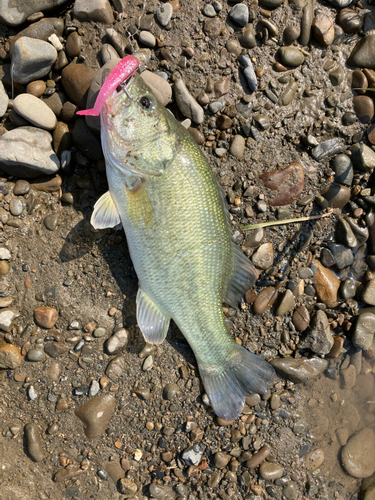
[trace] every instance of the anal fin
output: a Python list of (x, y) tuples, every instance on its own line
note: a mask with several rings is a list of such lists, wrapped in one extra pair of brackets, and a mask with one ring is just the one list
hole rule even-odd
[(146, 293), (139, 289), (137, 295), (136, 304), (137, 302), (137, 308), (136, 312), (138, 325), (142, 332), (147, 343), (161, 343), (165, 339), (169, 327), (170, 319), (162, 313), (157, 305), (150, 299)]
[(94, 210), (91, 217), (91, 222), (92, 226), (96, 229), (100, 229), (111, 228), (116, 226), (121, 223), (120, 216), (110, 192), (108, 191), (100, 197), (97, 201), (94, 206)]
[(242, 297), (247, 290), (253, 286), (259, 275), (258, 272), (252, 263), (236, 245), (232, 242), (232, 246), (234, 255), (234, 260), (233, 269), (224, 300), (225, 302), (233, 307), (237, 308), (240, 302)]

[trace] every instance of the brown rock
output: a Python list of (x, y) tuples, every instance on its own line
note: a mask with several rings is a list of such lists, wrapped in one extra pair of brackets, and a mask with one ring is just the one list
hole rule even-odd
[(60, 468), (54, 475), (54, 480), (55, 482), (59, 482), (67, 480), (79, 475), (84, 472), (86, 472), (82, 469), (78, 467), (72, 467), (70, 468)]
[(231, 118), (226, 115), (221, 115), (217, 118), (216, 122), (217, 126), (220, 130), (225, 130), (231, 127), (233, 122)]
[(206, 20), (204, 25), (203, 30), (206, 35), (212, 39), (216, 39), (220, 34), (222, 30), (222, 24), (219, 18), (217, 17)]
[(56, 153), (59, 157), (64, 150), (70, 150), (72, 143), (71, 132), (70, 134), (69, 128), (67, 124), (63, 122), (58, 122), (56, 127), (53, 133), (53, 148)]
[(44, 181), (33, 183), (33, 187), (39, 191), (49, 192), (53, 192), (59, 190), (62, 184), (62, 179), (60, 175), (56, 174), (53, 178), (48, 178)]
[(302, 305), (297, 308), (293, 314), (292, 320), (295, 327), (299, 332), (306, 330), (310, 323), (310, 315), (308, 309), (303, 305)]
[(261, 269), (265, 270), (269, 268), (273, 265), (274, 258), (273, 247), (272, 243), (265, 243), (260, 246), (252, 256), (251, 259), (254, 265)]
[(351, 87), (359, 94), (365, 94), (367, 90), (361, 90), (369, 87), (368, 81), (364, 73), (360, 70), (354, 70), (352, 74), (352, 83)]
[(275, 288), (271, 286), (263, 289), (259, 292), (255, 300), (253, 305), (253, 309), (254, 313), (258, 314), (262, 314), (273, 304), (277, 297), (277, 292)]
[(304, 461), (306, 465), (306, 469), (309, 471), (313, 471), (317, 469), (323, 464), (324, 460), (324, 454), (323, 450), (319, 449), (317, 449), (313, 451), (308, 453), (304, 456)]
[(66, 41), (66, 47), (65, 47), (67, 55), (71, 58), (77, 57), (80, 55), (81, 51), (81, 39), (77, 31), (73, 31), (75, 32), (70, 33)]
[(273, 191), (277, 191), (276, 195), (269, 200), (269, 204), (272, 206), (277, 206), (286, 205), (298, 198), (304, 188), (304, 174), (302, 166), (297, 163), (293, 163), (284, 169), (274, 171), (265, 173), (259, 176), (265, 187)]
[(29, 83), (26, 88), (26, 92), (31, 94), (38, 98), (42, 96), (46, 88), (46, 85), (44, 81), (40, 80), (36, 80)]
[(321, 12), (319, 12), (315, 17), (312, 24), (313, 32), (316, 39), (319, 43), (325, 47), (329, 46), (333, 42), (335, 34), (334, 25), (334, 19), (331, 17)]
[(58, 314), (56, 309), (46, 306), (38, 306), (34, 311), (34, 316), (36, 324), (41, 327), (47, 329), (52, 328), (55, 324), (57, 320)]
[(216, 98), (220, 97), (225, 94), (228, 93), (229, 89), (229, 78), (227, 78), (223, 77), (216, 81), (214, 85), (214, 90)]
[(88, 439), (94, 439), (94, 438), (102, 435), (105, 431), (115, 408), (115, 398), (109, 394), (98, 396), (91, 399), (75, 410), (75, 415), (84, 423), (85, 429), (85, 433)]
[(333, 336), (334, 343), (330, 351), (326, 356), (326, 357), (331, 358), (335, 358), (339, 356), (341, 354), (344, 342), (344, 337), (340, 336)]
[(21, 365), (22, 360), (22, 356), (18, 348), (14, 345), (6, 343), (0, 346), (0, 369), (14, 369)]
[(226, 467), (226, 466), (229, 462), (231, 458), (231, 456), (225, 453), (221, 452), (216, 452), (214, 456), (214, 462), (216, 467), (220, 469)]
[(328, 202), (328, 206), (332, 208), (342, 208), (349, 202), (351, 193), (350, 189), (346, 186), (342, 185), (335, 185), (337, 184), (328, 186), (322, 190), (321, 194)]
[(369, 428), (365, 428), (350, 438), (350, 439), (341, 452), (341, 456), (342, 464), (347, 473), (356, 478), (363, 478), (371, 476), (375, 471), (375, 435), (373, 430)]
[(375, 123), (371, 123), (367, 128), (367, 136), (370, 143), (374, 145), (375, 143)]
[(374, 116), (374, 102), (371, 97), (362, 95), (358, 95), (353, 97), (353, 105), (356, 115), (360, 122), (365, 124), (370, 122)]
[(77, 64), (71, 63), (62, 70), (61, 77), (64, 88), (70, 99), (82, 109), (84, 109), (86, 105), (87, 94), (91, 84), (96, 74), (96, 70)]
[(270, 453), (270, 448), (266, 445), (265, 445), (260, 448), (258, 452), (256, 452), (248, 461), (247, 459), (246, 466), (249, 468), (254, 468), (260, 465), (266, 458)]
[(336, 20), (338, 25), (342, 28), (345, 33), (354, 33), (359, 32), (363, 24), (363, 16), (357, 11), (350, 8), (345, 8), (340, 10), (337, 16)]
[(315, 260), (313, 261), (317, 268), (316, 276), (316, 280), (314, 286), (319, 299), (330, 308), (338, 306), (337, 295), (340, 284), (340, 281), (333, 272), (326, 268), (319, 262), (319, 261)]

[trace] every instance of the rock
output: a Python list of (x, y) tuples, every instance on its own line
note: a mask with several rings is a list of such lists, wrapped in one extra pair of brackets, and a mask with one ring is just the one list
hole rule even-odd
[[(146, 70), (141, 73), (142, 78), (145, 82), (151, 89), (156, 98), (165, 106), (171, 102), (172, 96), (172, 89), (170, 84), (165, 79), (158, 75), (150, 71)], [(168, 5), (167, 3), (162, 5)]]
[(265, 243), (260, 246), (252, 256), (251, 259), (254, 265), (261, 269), (265, 270), (269, 268), (273, 265), (274, 257), (273, 251), (273, 247), (272, 243)]
[(106, 372), (106, 374), (111, 380), (116, 381), (121, 377), (126, 367), (126, 362), (123, 356), (119, 355), (110, 361), (106, 368), (105, 374)]
[(268, 480), (273, 481), (283, 476), (283, 469), (278, 463), (270, 462), (264, 462), (260, 465), (259, 469), (259, 473), (261, 478), (265, 480)]
[(363, 95), (358, 95), (353, 97), (353, 105), (356, 115), (360, 122), (366, 124), (370, 122), (374, 116), (374, 103), (371, 97)]
[(299, 332), (306, 330), (310, 323), (310, 315), (308, 310), (305, 305), (300, 305), (293, 314), (292, 320), (295, 327)]
[(23, 179), (16, 181), (13, 191), (13, 194), (17, 196), (22, 196), (28, 194), (28, 191), (29, 193), (31, 187), (30, 183), (25, 180), (21, 180)]
[(274, 9), (280, 6), (283, 2), (283, 0), (261, 0), (260, 3), (261, 6), (267, 9)]
[(341, 85), (344, 80), (345, 74), (343, 68), (340, 66), (338, 66), (328, 73), (332, 86), (337, 86)]
[(300, 66), (304, 61), (304, 54), (296, 47), (288, 46), (278, 48), (278, 55), (280, 58), (281, 63), (287, 66), (296, 67)]
[(231, 21), (238, 25), (242, 27), (244, 26), (248, 23), (249, 19), (249, 9), (247, 5), (243, 3), (239, 3), (235, 5), (234, 5), (229, 12), (228, 16)]
[(13, 102), (13, 108), (17, 113), (37, 127), (48, 130), (52, 130), (56, 127), (57, 121), (55, 114), (52, 111), (43, 101), (32, 95), (25, 93), (26, 94), (21, 94), (16, 97)]
[(277, 297), (277, 293), (278, 293), (274, 287), (270, 286), (271, 287), (266, 287), (261, 290), (256, 297), (253, 306), (253, 310), (255, 314), (263, 314), (275, 301)]
[(331, 184), (333, 185), (328, 186), (322, 190), (321, 194), (327, 201), (329, 207), (342, 209), (345, 205), (349, 202), (351, 193), (349, 188), (347, 186), (339, 185)]
[(297, 163), (292, 163), (286, 168), (261, 174), (259, 176), (265, 187), (272, 191), (276, 191), (276, 194), (270, 198), (269, 203), (272, 206), (280, 206), (288, 204), (295, 200), (300, 195), (304, 188), (304, 174), (302, 166)]
[(32, 127), (27, 126), (18, 128), (5, 133), (0, 138), (0, 167), (6, 172), (17, 177), (36, 177), (43, 174), (50, 175), (56, 172), (60, 166), (58, 159), (51, 147), (52, 137), (47, 131)]
[(305, 464), (307, 470), (311, 472), (314, 471), (320, 467), (323, 463), (325, 458), (323, 450), (319, 449), (317, 449), (313, 451), (308, 453), (304, 456), (304, 460)]
[(105, 431), (115, 408), (115, 398), (109, 394), (97, 396), (88, 401), (81, 406), (77, 407), (74, 414), (84, 423), (84, 431), (88, 439), (93, 439), (102, 435)]
[(43, 220), (44, 225), (48, 230), (53, 231), (55, 230), (58, 224), (59, 219), (58, 214), (48, 214)]
[(231, 54), (234, 54), (236, 57), (240, 55), (242, 51), (242, 49), (240, 43), (236, 40), (228, 40), (226, 43), (226, 47), (227, 51)]
[(361, 30), (363, 23), (363, 17), (360, 12), (357, 11), (350, 8), (344, 8), (346, 9), (341, 9), (338, 13), (336, 20), (337, 24), (342, 28), (344, 32), (349, 34), (351, 33), (355, 33)]
[(75, 122), (72, 131), (72, 138), (73, 142), (77, 148), (89, 158), (94, 161), (98, 161), (103, 158), (103, 154), (100, 141), (98, 139), (88, 126), (84, 118), (79, 118), (75, 120)]
[(114, 19), (112, 9), (108, 0), (75, 0), (74, 5), (73, 12), (74, 18), (82, 22), (88, 22), (92, 21), (107, 24), (114, 24)]
[(81, 51), (81, 38), (76, 30), (75, 32), (70, 33), (68, 37), (67, 37), (65, 49), (67, 54), (70, 58), (78, 57), (80, 55)]
[(264, 445), (257, 451), (256, 451), (250, 459), (246, 461), (246, 467), (250, 468), (254, 468), (260, 465), (266, 458), (270, 453), (270, 449), (268, 445)]
[(45, 343), (44, 349), (45, 353), (52, 358), (56, 358), (66, 353), (68, 349), (67, 347), (60, 343), (56, 342)]
[(285, 314), (293, 309), (295, 305), (295, 301), (293, 292), (291, 290), (287, 289), (284, 293), (276, 310), (275, 313), (276, 316), (281, 316)]
[(85, 470), (80, 468), (81, 467), (72, 467), (68, 468), (62, 468), (58, 469), (53, 478), (55, 482), (60, 482), (68, 480), (81, 474), (85, 472)]
[(11, 258), (11, 254), (8, 248), (2, 247), (0, 247), (0, 260), (10, 260)]
[(316, 354), (321, 355), (325, 355), (329, 353), (334, 343), (329, 324), (327, 316), (324, 311), (318, 310), (312, 319), (311, 324), (306, 336), (304, 344), (307, 347)]
[(336, 266), (341, 270), (347, 267), (352, 265), (354, 261), (354, 256), (352, 250), (342, 245), (336, 244), (329, 245), (329, 249), (333, 256), (335, 261)]
[[(9, 273), (9, 272), (11, 268), (8, 262), (4, 261), (0, 261), (0, 278), (4, 276)], [(22, 214), (22, 211), (21, 212)], [(14, 213), (13, 214), (14, 216)]]
[(23, 0), (2, 0), (0, 7), (0, 22), (10, 26), (17, 26), (25, 22), (30, 15), (41, 11), (43, 12), (54, 9), (68, 0), (42, 0), (35, 2), (26, 2)]
[(106, 43), (101, 46), (100, 53), (100, 58), (103, 66), (104, 66), (109, 62), (115, 60), (120, 60), (119, 55), (117, 52), (110, 44)]
[(317, 266), (316, 276), (316, 280), (314, 286), (319, 299), (329, 307), (337, 307), (337, 293), (340, 285), (340, 281), (333, 272), (321, 265), (319, 261), (315, 260), (312, 262)]
[(174, 398), (175, 396), (179, 391), (179, 389), (177, 385), (173, 383), (167, 383), (163, 389), (163, 398), (166, 400), (170, 400)]
[(356, 347), (360, 349), (367, 350), (371, 347), (373, 342), (375, 330), (375, 314), (368, 312), (366, 312), (359, 315), (357, 319), (352, 337), (352, 342)]
[(14, 198), (10, 201), (9, 206), (9, 210), (11, 214), (15, 216), (19, 216), (22, 214), (23, 210), (23, 204), (21, 200), (19, 199)]
[(371, 476), (375, 471), (375, 435), (373, 430), (369, 428), (364, 428), (353, 436), (344, 447), (341, 452), (341, 462), (346, 472), (350, 475), (356, 478), (363, 478)]
[[(255, 39), (256, 32), (254, 26), (250, 23), (243, 28), (243, 32), (239, 35), (238, 40), (240, 44), (243, 48), (251, 49), (257, 46), (256, 37)], [(242, 51), (238, 51), (238, 55), (240, 55)]]
[(11, 71), (15, 82), (25, 84), (43, 77), (47, 75), (51, 69), (57, 57), (57, 51), (51, 44), (41, 40), (33, 39), (26, 37), (20, 37), (14, 45), (11, 67)]
[(332, 44), (334, 40), (335, 35), (334, 24), (334, 18), (322, 12), (318, 11), (312, 23), (313, 32), (316, 39), (320, 44), (326, 47)]
[(30, 349), (27, 353), (27, 360), (31, 362), (40, 362), (45, 360), (45, 355), (43, 350), (39, 349)]
[(373, 306), (375, 305), (375, 279), (371, 279), (370, 281), (366, 283), (365, 287), (362, 293), (362, 300), (366, 303)]
[(170, 2), (166, 3), (162, 3), (158, 8), (156, 14), (156, 18), (159, 23), (162, 27), (166, 27), (170, 21), (173, 13), (173, 8)]
[(225, 453), (221, 452), (216, 452), (213, 458), (215, 466), (220, 469), (226, 467), (226, 466), (229, 462), (231, 458), (231, 456)]
[(243, 156), (245, 145), (245, 140), (243, 136), (239, 135), (235, 135), (232, 142), (230, 146), (229, 152), (235, 157), (239, 159), (241, 159)]
[(44, 306), (38, 306), (34, 311), (34, 317), (36, 324), (41, 327), (47, 329), (52, 328), (55, 324), (57, 320), (58, 314), (55, 308)]
[(203, 450), (199, 449), (194, 446), (193, 446), (186, 449), (182, 452), (181, 457), (187, 465), (199, 465), (201, 461), (203, 454)]
[(53, 148), (54, 150), (60, 158), (63, 151), (71, 149), (72, 144), (72, 140), (71, 133), (67, 124), (63, 122), (59, 121), (53, 133)]
[(303, 46), (309, 45), (312, 24), (314, 17), (314, 2), (311, 0), (307, 0), (302, 9), (301, 30), (301, 34), (299, 38), (299, 43)]
[(61, 80), (65, 90), (68, 95), (73, 102), (83, 110), (86, 106), (86, 101), (89, 88), (96, 74), (96, 70), (77, 64), (71, 63), (63, 69), (61, 75)]
[(335, 180), (338, 184), (342, 184), (346, 185), (350, 187), (352, 183), (354, 174), (353, 169), (353, 165), (350, 158), (344, 154), (337, 154), (331, 161), (331, 167), (335, 172)]
[[(22, 356), (19, 350), (16, 346), (11, 344), (6, 343), (0, 346), (0, 369), (15, 369), (21, 365), (22, 360)], [(2, 312), (1, 310), (0, 316)]]
[(62, 36), (64, 31), (64, 20), (57, 18), (46, 18), (41, 20), (30, 25), (23, 30), (18, 32), (11, 40), (10, 47), (10, 56), (12, 56), (13, 49), (16, 42), (19, 38), (23, 37), (27, 37), (31, 39), (35, 39), (42, 40), (48, 42), (50, 37), (54, 34), (58, 37)]
[(143, 30), (139, 33), (139, 37), (138, 40), (140, 45), (145, 47), (154, 48), (156, 44), (156, 40), (153, 34), (148, 31)]
[(0, 118), (2, 118), (6, 112), (8, 105), (9, 99), (7, 94), (5, 90), (2, 82), (0, 80)]
[(288, 106), (291, 102), (295, 96), (298, 89), (298, 83), (294, 81), (290, 81), (286, 86), (279, 96), (278, 103), (282, 106)]
[(291, 26), (287, 26), (284, 30), (283, 35), (284, 40), (287, 45), (291, 45), (299, 38), (300, 34), (300, 27), (295, 25), (289, 25)]
[(173, 88), (174, 94), (178, 108), (185, 117), (190, 118), (194, 122), (198, 124), (202, 123), (204, 119), (204, 113), (203, 109), (196, 101), (190, 93), (182, 79), (178, 79), (174, 84)]
[(340, 138), (336, 138), (332, 139), (329, 139), (322, 142), (312, 150), (312, 155), (315, 160), (319, 162), (323, 162), (339, 153), (344, 152), (344, 144)]
[(339, 370), (342, 377), (343, 383), (344, 388), (349, 390), (354, 388), (356, 381), (356, 369), (354, 365), (350, 364), (347, 368)]
[(328, 366), (328, 361), (324, 359), (314, 357), (310, 359), (305, 358), (297, 359), (290, 357), (283, 358), (276, 358), (270, 361), (270, 364), (274, 367), (278, 374), (295, 383), (303, 383), (316, 378), (326, 370)]
[(32, 422), (27, 424), (26, 424), (24, 429), (27, 449), (28, 453), (34, 462), (38, 462), (44, 459), (44, 454), (41, 435), (38, 427), (36, 423)]
[(219, 18), (217, 17), (206, 20), (204, 24), (203, 30), (206, 35), (213, 40), (217, 38), (220, 34), (222, 30), (222, 24)]
[(375, 69), (375, 61), (373, 56), (375, 49), (375, 34), (370, 34), (361, 39), (357, 42), (350, 55), (347, 61), (347, 66), (355, 67)]
[(133, 479), (125, 477), (120, 479), (118, 487), (120, 492), (125, 495), (126, 495), (126, 498), (130, 498), (134, 496), (138, 489), (137, 485), (133, 480)]
[(126, 348), (129, 342), (129, 331), (124, 328), (120, 328), (105, 342), (104, 347), (105, 351), (110, 355), (119, 354), (122, 350)]
[(355, 167), (364, 172), (371, 172), (375, 167), (375, 152), (371, 148), (366, 145), (362, 143), (355, 143), (351, 148), (351, 152), (352, 154), (351, 159)]
[(16, 309), (9, 307), (11, 308), (5, 308), (0, 311), (0, 330), (5, 332), (9, 332), (11, 329), (13, 322), (20, 314)]

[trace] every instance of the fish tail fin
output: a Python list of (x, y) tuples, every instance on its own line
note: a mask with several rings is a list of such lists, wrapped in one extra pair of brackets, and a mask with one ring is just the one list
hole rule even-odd
[(275, 372), (272, 366), (266, 361), (236, 344), (234, 344), (232, 353), (229, 359), (218, 367), (213, 367), (205, 365), (201, 360), (199, 363), (199, 369), (205, 389), (210, 400), (211, 405), (217, 416), (225, 420), (234, 420), (240, 415), (244, 407), (246, 395), (257, 393), (261, 395), (266, 395), (275, 379)]

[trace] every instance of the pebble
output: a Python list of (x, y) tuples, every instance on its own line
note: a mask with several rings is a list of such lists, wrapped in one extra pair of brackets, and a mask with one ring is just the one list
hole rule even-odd
[[(243, 28), (242, 33), (239, 35), (238, 40), (239, 44), (240, 42), (240, 46), (246, 49), (251, 49), (257, 46), (256, 37), (256, 32), (254, 27), (253, 24), (249, 23)], [(240, 51), (238, 55), (242, 53)]]
[(262, 241), (264, 237), (264, 229), (262, 228), (258, 228), (256, 229), (251, 231), (251, 233), (249, 237), (245, 240), (244, 245), (245, 247), (250, 248), (255, 248), (259, 246), (259, 245)]
[(27, 360), (33, 362), (41, 362), (45, 360), (45, 354), (43, 350), (34, 348), (36, 349), (30, 349), (27, 354)]
[(245, 140), (242, 136), (243, 135), (235, 135), (229, 149), (229, 152), (236, 158), (240, 159), (244, 156), (243, 155), (245, 148)]
[(86, 108), (86, 98), (87, 92), (96, 74), (96, 70), (77, 64), (71, 63), (63, 69), (61, 73), (61, 81), (68, 96), (74, 103), (82, 109)]
[(104, 347), (105, 351), (110, 355), (119, 354), (122, 350), (126, 348), (129, 342), (129, 331), (124, 328), (120, 328), (105, 342)]
[(287, 66), (296, 67), (300, 66), (304, 61), (304, 55), (298, 48), (291, 46), (285, 46), (278, 49), (278, 55), (280, 58), (281, 63)]
[(236, 24), (242, 27), (246, 25), (249, 21), (249, 9), (247, 5), (243, 3), (239, 3), (235, 5), (234, 5), (229, 12), (229, 19), (235, 23)]
[(60, 165), (57, 157), (51, 147), (52, 137), (47, 131), (33, 127), (20, 127), (7, 132), (0, 137), (0, 162), (2, 170), (16, 177), (36, 177), (43, 174), (50, 175), (58, 171)]
[(166, 400), (170, 400), (174, 398), (179, 391), (179, 389), (177, 385), (173, 383), (167, 383), (163, 389), (163, 398)]
[(44, 352), (49, 356), (52, 358), (55, 358), (60, 356), (66, 353), (68, 349), (67, 347), (60, 343), (56, 342), (52, 342), (50, 343), (46, 343), (44, 347)]
[(323, 356), (329, 353), (333, 347), (334, 341), (332, 336), (330, 327), (327, 316), (323, 310), (318, 310), (313, 317), (308, 331), (305, 340), (305, 344), (310, 350), (316, 354)]
[(345, 33), (357, 33), (362, 28), (363, 22), (363, 18), (361, 14), (357, 11), (350, 8), (344, 8), (346, 9), (341, 9), (338, 13), (336, 21), (339, 26), (343, 29)]
[(44, 454), (41, 435), (38, 427), (36, 423), (32, 422), (27, 424), (26, 424), (24, 428), (26, 444), (27, 451), (29, 455), (33, 461), (38, 462), (44, 459)]
[(105, 372), (108, 377), (114, 381), (116, 381), (121, 377), (123, 373), (126, 368), (126, 362), (124, 357), (120, 355), (119, 355), (110, 361), (106, 368)]
[(322, 190), (321, 194), (327, 201), (329, 207), (342, 209), (345, 205), (349, 202), (351, 193), (350, 190), (347, 186), (341, 185), (332, 184)]
[(342, 245), (336, 244), (329, 245), (329, 249), (332, 254), (336, 264), (337, 268), (341, 270), (352, 265), (354, 261), (354, 256), (352, 250)]
[(148, 31), (141, 31), (138, 38), (140, 45), (151, 48), (154, 48), (156, 44), (156, 40), (153, 34)]
[(259, 473), (261, 478), (265, 480), (273, 481), (283, 476), (283, 469), (278, 463), (268, 462), (264, 462), (260, 465), (259, 469)]
[(308, 326), (309, 326), (310, 322), (310, 314), (307, 308), (303, 305), (301, 305), (294, 311), (292, 319), (294, 325), (296, 329), (300, 332), (305, 331)]
[(341, 368), (340, 373), (342, 377), (343, 383), (344, 388), (349, 390), (353, 388), (355, 386), (356, 380), (356, 369), (354, 365), (350, 364), (347, 368), (343, 369), (344, 368)]
[(321, 265), (319, 261), (315, 260), (313, 262), (317, 268), (316, 275), (316, 280), (314, 284), (317, 296), (318, 296), (319, 300), (331, 308), (337, 306), (337, 296), (338, 290), (340, 286), (340, 281), (333, 272)]
[(19, 179), (21, 180), (17, 180), (13, 189), (13, 194), (17, 196), (22, 196), (28, 194), (28, 191), (29, 193), (31, 187), (29, 182), (25, 180)]
[(85, 470), (79, 467), (72, 467), (70, 468), (62, 468), (58, 469), (53, 478), (55, 482), (60, 482), (65, 481), (71, 479), (76, 476), (83, 473), (84, 471)]
[(259, 466), (267, 457), (270, 453), (271, 451), (268, 445), (264, 445), (257, 451), (256, 451), (250, 459), (246, 461), (246, 467), (250, 468), (254, 468)]
[(319, 162), (323, 162), (328, 159), (344, 151), (344, 144), (340, 138), (335, 138), (333, 139), (329, 139), (322, 142), (311, 151), (312, 155), (315, 160)]
[(154, 361), (154, 359), (152, 355), (150, 355), (146, 357), (142, 365), (142, 370), (146, 372), (146, 371), (150, 371), (153, 367)]
[(316, 39), (322, 46), (327, 47), (333, 43), (335, 35), (335, 31), (334, 26), (335, 23), (334, 18), (318, 10), (316, 14), (312, 23), (312, 27), (314, 35)]
[(172, 88), (168, 81), (163, 78), (157, 74), (147, 70), (146, 70), (141, 73), (142, 78), (145, 82), (152, 90), (156, 98), (165, 106), (171, 102), (172, 98)]
[(368, 312), (366, 312), (359, 315), (357, 319), (352, 337), (352, 342), (357, 348), (365, 350), (369, 350), (373, 342), (375, 329), (375, 314)]
[(366, 303), (373, 306), (375, 305), (375, 279), (371, 279), (368, 283), (366, 283), (365, 287), (362, 293), (362, 300)]
[(17, 310), (11, 307), (9, 308), (5, 308), (0, 311), (0, 330), (5, 332), (9, 332), (11, 329), (13, 322), (20, 314)]
[(375, 34), (370, 34), (359, 40), (354, 47), (347, 61), (347, 65), (353, 67), (366, 68), (375, 69), (375, 62), (373, 56), (375, 49)]
[(37, 80), (47, 75), (51, 69), (57, 57), (57, 51), (50, 43), (33, 38), (25, 37), (20, 37), (13, 46), (11, 69), (13, 76), (15, 82), (26, 84), (34, 80)]
[(34, 318), (37, 325), (43, 328), (48, 329), (53, 328), (56, 323), (58, 315), (56, 309), (46, 306), (38, 306), (34, 311)]
[(296, 95), (298, 89), (298, 85), (297, 82), (291, 81), (285, 86), (285, 88), (282, 92), (279, 97), (278, 102), (281, 106), (288, 106)]
[(340, 293), (342, 297), (344, 300), (348, 300), (355, 297), (356, 293), (356, 287), (354, 282), (352, 278), (347, 278), (341, 282), (340, 289)]
[(298, 39), (300, 35), (300, 27), (295, 25), (289, 25), (291, 26), (287, 26), (284, 30), (283, 35), (284, 40), (287, 45), (290, 45)]
[(56, 127), (57, 121), (56, 117), (52, 110), (41, 100), (31, 94), (25, 93), (17, 96), (13, 102), (13, 108), (18, 114), (39, 128), (47, 130), (52, 130)]
[(115, 409), (115, 398), (109, 394), (98, 396), (96, 396), (74, 410), (75, 415), (83, 422), (85, 434), (88, 439), (93, 439), (102, 435), (103, 435), (107, 427)]
[(306, 468), (308, 471), (312, 472), (319, 468), (323, 463), (325, 458), (323, 450), (319, 449), (317, 449), (313, 451), (308, 453), (304, 456), (304, 460)]
[(370, 122), (374, 116), (375, 111), (374, 107), (374, 103), (372, 99), (368, 96), (361, 95), (353, 96), (353, 106), (357, 117), (360, 122), (366, 124)]
[(0, 118), (2, 118), (5, 114), (7, 110), (9, 101), (8, 95), (4, 88), (4, 86), (2, 82), (0, 80)]
[(375, 471), (375, 435), (373, 430), (369, 428), (364, 428), (349, 439), (347, 443), (343, 448), (341, 452), (341, 461), (344, 468), (348, 474), (356, 478), (363, 478), (371, 476)]
[(88, 22), (92, 21), (107, 24), (113, 24), (114, 22), (113, 12), (110, 4), (108, 0), (75, 0), (73, 10), (74, 18), (82, 22)]
[(304, 188), (304, 176), (303, 167), (297, 163), (292, 163), (286, 168), (265, 173), (259, 175), (260, 180), (263, 182), (264, 186), (272, 191), (276, 191), (276, 194), (270, 198), (269, 203), (272, 206), (280, 206), (289, 204), (296, 199), (300, 195)]
[(213, 40), (217, 38), (220, 34), (222, 31), (222, 24), (219, 18), (215, 17), (216, 18), (211, 18), (206, 20), (204, 24), (203, 30), (206, 35)]
[(295, 305), (295, 300), (293, 292), (291, 290), (287, 289), (284, 293), (276, 310), (275, 313), (276, 316), (282, 316), (293, 309)]
[(23, 204), (21, 200), (16, 198), (14, 198), (10, 201), (9, 205), (9, 209), (10, 213), (14, 216), (19, 216), (22, 214), (23, 210)]
[(331, 161), (331, 167), (335, 173), (335, 181), (339, 184), (343, 184), (349, 186), (351, 186), (353, 179), (354, 172), (353, 171), (353, 165), (350, 158), (344, 154), (337, 154)]
[(81, 51), (81, 38), (76, 30), (75, 32), (70, 33), (67, 38), (65, 48), (67, 55), (71, 58), (77, 57), (80, 55)]
[(273, 247), (272, 243), (265, 243), (260, 245), (254, 253), (251, 258), (254, 265), (261, 269), (265, 270), (269, 268), (273, 265), (274, 259)]
[(173, 89), (174, 94), (178, 108), (185, 117), (190, 118), (194, 122), (198, 124), (202, 123), (204, 119), (204, 113), (203, 109), (197, 102), (190, 93), (182, 79), (178, 79), (174, 84)]
[(303, 383), (316, 378), (324, 372), (328, 366), (327, 360), (315, 357), (309, 359), (305, 358), (299, 359), (295, 359), (291, 357), (287, 357), (283, 358), (277, 358), (270, 361), (270, 364), (274, 367), (278, 374), (295, 383)]
[(225, 46), (228, 52), (235, 55), (236, 57), (240, 55), (242, 51), (242, 49), (240, 43), (236, 40), (229, 40), (226, 42), (226, 46)]
[(22, 356), (19, 350), (16, 346), (11, 344), (6, 343), (0, 346), (0, 369), (15, 369), (21, 365), (22, 360)]
[(243, 74), (246, 79), (247, 84), (249, 88), (250, 92), (254, 92), (258, 89), (258, 84), (256, 74), (252, 65), (253, 64), (249, 64), (242, 70)]
[(358, 94), (365, 94), (367, 90), (360, 90), (366, 88), (370, 86), (367, 79), (365, 75), (362, 71), (358, 70), (354, 70), (352, 74), (352, 82), (351, 86), (357, 93)]
[(338, 66), (328, 73), (332, 85), (334, 86), (338, 86), (342, 84), (344, 80), (345, 75), (344, 71), (341, 66)]
[(156, 18), (159, 23), (162, 27), (166, 27), (172, 18), (173, 10), (171, 3), (167, 2), (169, 3), (164, 3), (159, 6), (156, 13)]
[(283, 2), (283, 0), (260, 0), (260, 2), (259, 2), (261, 6), (267, 9), (274, 9), (280, 6)]
[(226, 467), (230, 460), (231, 460), (231, 456), (223, 452), (216, 452), (213, 458), (215, 466), (220, 469)]
[(364, 172), (371, 172), (375, 167), (375, 152), (368, 146), (362, 143), (355, 143), (351, 148), (351, 152), (352, 154), (351, 159), (355, 167)]
[(253, 306), (253, 310), (255, 314), (262, 314), (273, 304), (277, 297), (277, 292), (274, 287), (270, 286), (271, 287), (266, 287), (261, 290), (256, 297)]
[(2, 277), (9, 273), (9, 272), (11, 268), (8, 262), (4, 261), (0, 261), (0, 277)]

